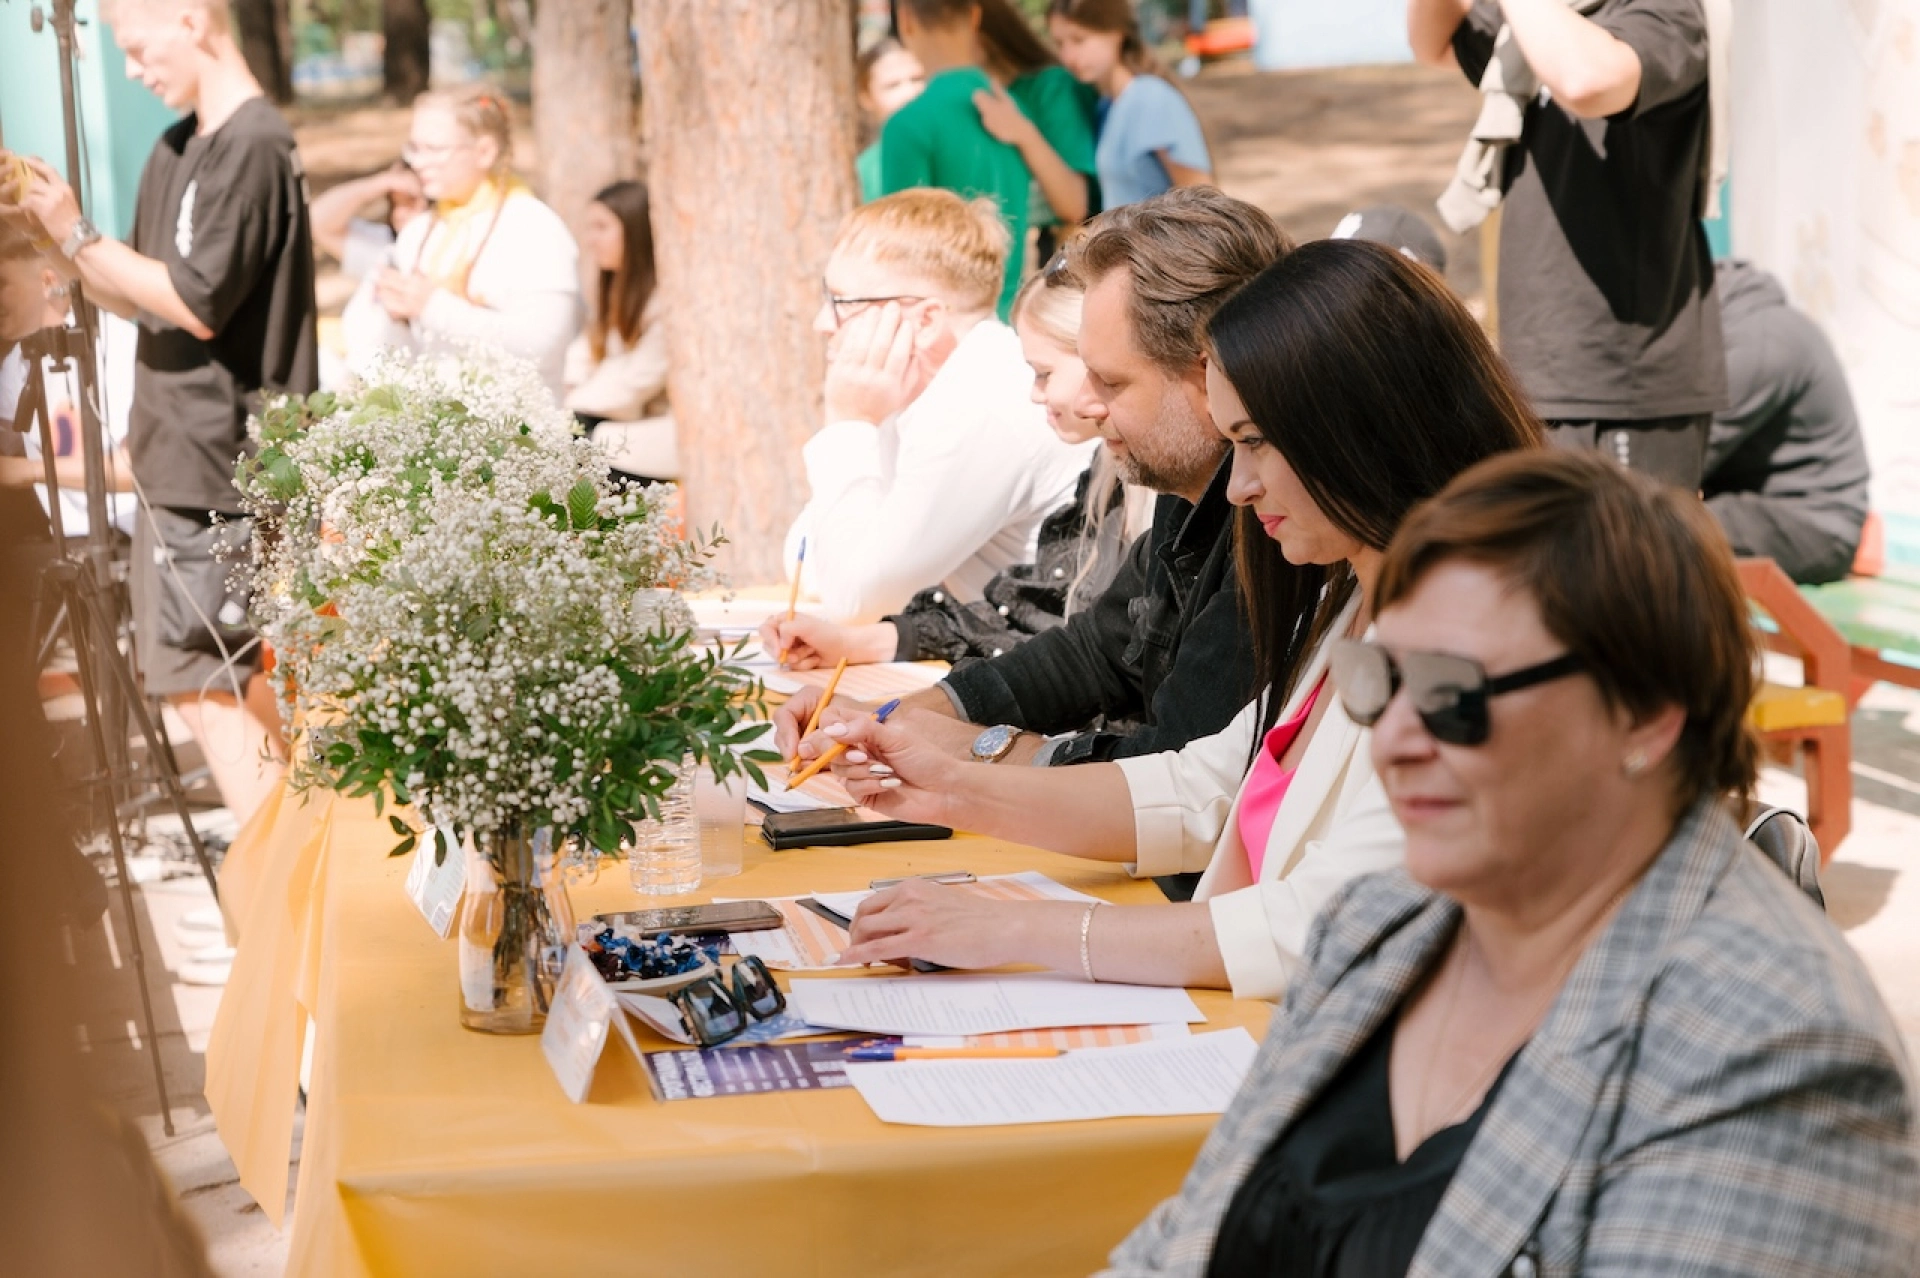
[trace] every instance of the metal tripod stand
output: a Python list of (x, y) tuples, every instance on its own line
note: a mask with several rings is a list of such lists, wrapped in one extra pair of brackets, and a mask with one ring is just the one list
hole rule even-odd
[[(105, 484), (106, 458), (99, 406), (95, 314), (77, 279), (71, 287), (72, 324), (43, 331), (22, 343), (29, 378), (15, 422), (32, 422), (40, 438), (50, 522), (58, 557), (44, 572), (42, 581), (62, 606), (75, 657), (93, 763), (82, 784), (92, 796), (104, 796), (110, 848), (116, 871), (165, 1133), (174, 1133), (133, 887), (121, 827), (128, 812), (138, 808), (124, 800), (136, 781), (129, 756), (126, 723), (130, 716), (142, 735), (164, 797), (180, 821), (193, 854), (217, 902), (218, 891), (211, 862), (191, 818), (173, 754), (143, 696), (121, 637), (119, 597), (112, 589), (112, 541)], [(88, 525), (84, 548), (70, 549), (63, 525), (55, 446), (43, 372), (45, 363), (74, 367)], [(84, 185), (75, 83), (75, 0), (52, 0), (50, 16), (35, 5), (30, 26), (37, 33), (50, 24), (57, 42), (67, 172), (78, 197)]]
[[(89, 553), (65, 552), (44, 571), (42, 579), (64, 608), (76, 664), (93, 764), (81, 784), (92, 794), (105, 796), (108, 838), (124, 911), (128, 948), (133, 962), (165, 1133), (174, 1133), (136, 903), (121, 825), (127, 809), (122, 794), (134, 780), (126, 746), (124, 721), (110, 715), (110, 705), (128, 710), (143, 739), (164, 796), (179, 819), (199, 867), (217, 901), (218, 891), (213, 867), (192, 821), (176, 766), (137, 683), (127, 653), (121, 646), (117, 599)], [(51, 330), (24, 344), (29, 360), (29, 377), (19, 416), (34, 423), (39, 435), (50, 500), (48, 506), (56, 546), (66, 546), (57, 485), (54, 443), (41, 363), (73, 358), (63, 347), (71, 331)], [(103, 505), (90, 513), (90, 533), (107, 522)], [(81, 385), (88, 385), (83, 365)]]

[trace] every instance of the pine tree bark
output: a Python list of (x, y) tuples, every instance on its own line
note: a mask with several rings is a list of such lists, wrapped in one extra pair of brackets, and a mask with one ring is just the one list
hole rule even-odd
[(399, 105), (409, 105), (428, 88), (430, 71), (430, 16), (426, 0), (381, 0), (382, 28), (384, 38), (383, 65), (384, 91), (389, 100)]
[(543, 176), (542, 197), (579, 233), (579, 216), (596, 192), (614, 181), (634, 177), (637, 172), (636, 89), (629, 36), (631, 0), (549, 0), (536, 8), (532, 63), (533, 125)]
[(739, 585), (780, 581), (782, 539), (807, 495), (799, 450), (820, 421), (824, 342), (810, 327), (821, 302), (821, 274), (837, 225), (857, 201), (850, 0), (769, 3), (765, 0), (636, 0), (656, 253), (669, 312), (670, 393), (675, 413), (690, 527), (704, 531), (718, 522), (730, 540), (722, 565)]
[(286, 26), (284, 0), (234, 0), (232, 8), (238, 42), (249, 68), (271, 101), (282, 105), (292, 102), (293, 96), (290, 64), (282, 37)]

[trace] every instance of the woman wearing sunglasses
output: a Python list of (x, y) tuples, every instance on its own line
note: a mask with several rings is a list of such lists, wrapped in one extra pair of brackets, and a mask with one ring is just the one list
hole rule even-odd
[(1304, 968), (1246, 1081), (1184, 1183), (1111, 1257), (1115, 1273), (1345, 1275), (1542, 1274), (1910, 1275), (1920, 1271), (1920, 1190), (1913, 1100), (1900, 1036), (1857, 956), (1799, 889), (1742, 838), (1726, 803), (1753, 785), (1757, 750), (1745, 724), (1756, 659), (1744, 599), (1724, 540), (1698, 501), (1587, 453), (1509, 455), (1476, 467), (1406, 521), (1377, 572), (1377, 643), (1336, 645), (1333, 677), (1349, 716), (1371, 726), (1372, 763), (1407, 834), (1405, 871), (1366, 876), (1335, 896), (1315, 924)]
[(909, 884), (872, 897), (855, 917), (848, 961), (887, 961), (915, 957), (967, 968), (1030, 961), (1110, 981), (1232, 988), (1240, 997), (1279, 997), (1298, 963), (1311, 917), (1350, 876), (1399, 863), (1402, 840), (1367, 760), (1364, 731), (1341, 711), (1324, 682), (1331, 644), (1366, 632), (1379, 556), (1407, 512), (1479, 459), (1538, 444), (1541, 429), (1479, 327), (1436, 275), (1376, 243), (1325, 240), (1295, 248), (1221, 307), (1209, 327), (1208, 398), (1216, 426), (1232, 443), (1238, 570), (1264, 692), (1224, 731), (1171, 753), (1059, 770), (957, 762), (896, 727), (829, 714), (831, 732), (855, 745), (835, 769), (857, 798), (890, 815), (951, 825), (1127, 866), (1137, 876), (1205, 871), (1193, 903), (1129, 907), (985, 901), (966, 891)]

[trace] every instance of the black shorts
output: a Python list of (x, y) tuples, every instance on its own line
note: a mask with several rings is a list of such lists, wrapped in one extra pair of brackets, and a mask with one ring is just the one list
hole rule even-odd
[(248, 533), (245, 521), (230, 515), (219, 521), (206, 511), (141, 505), (137, 513), (130, 577), (136, 652), (147, 695), (159, 697), (195, 696), (215, 692), (244, 696), (246, 684), (262, 665), (262, 646), (245, 620), (246, 593), (234, 584), (244, 570)]

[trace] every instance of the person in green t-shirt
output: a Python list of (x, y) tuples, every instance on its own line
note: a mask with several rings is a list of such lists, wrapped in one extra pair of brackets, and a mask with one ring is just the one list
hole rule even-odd
[[(1096, 210), (1095, 99), (1088, 99), (1076, 81), (1009, 0), (972, 0), (979, 14), (977, 31), (982, 66), (1005, 92), (975, 95), (983, 124), (997, 137), (1018, 147), (1036, 179), (1031, 222), (1044, 230), (1083, 223)], [(1050, 256), (1049, 245), (1043, 242), (1039, 261)]]
[(896, 40), (889, 37), (877, 41), (859, 56), (856, 63), (857, 101), (871, 129), (873, 140), (856, 158), (856, 171), (860, 185), (862, 203), (870, 202), (882, 195), (879, 133), (887, 120), (922, 91), (926, 78), (918, 60)]
[(974, 0), (898, 0), (897, 17), (900, 42), (920, 61), (929, 78), (921, 94), (889, 118), (881, 133), (881, 187), (885, 195), (916, 187), (937, 187), (968, 196), (994, 199), (1013, 237), (998, 309), (1004, 319), (1023, 275), (1033, 176), (1019, 149), (993, 136), (982, 123), (974, 97), (997, 90), (980, 65), (977, 33), (980, 11)]

